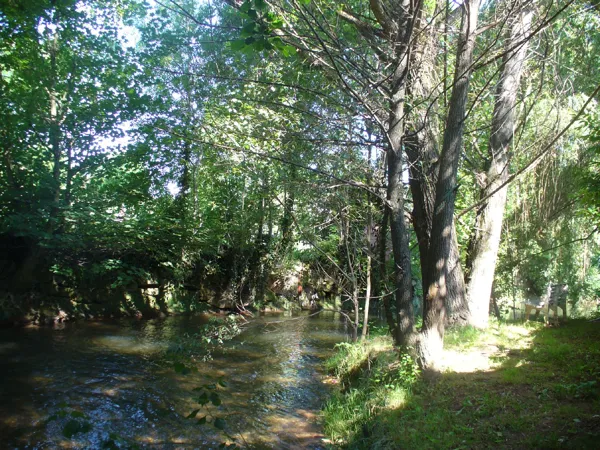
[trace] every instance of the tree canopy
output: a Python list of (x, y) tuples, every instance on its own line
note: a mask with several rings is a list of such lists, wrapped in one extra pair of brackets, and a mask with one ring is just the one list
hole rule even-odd
[(50, 316), (60, 308), (74, 317), (198, 310), (208, 304), (222, 308), (258, 308), (302, 297), (308, 308), (312, 295), (321, 305), (338, 297), (356, 332), (371, 300), (381, 307), (396, 344), (414, 347), (423, 367), (436, 364), (446, 325), (486, 326), (489, 313), (515, 317), (523, 301), (543, 295), (549, 283), (569, 284), (569, 311), (581, 315), (600, 296), (599, 206), (599, 17), (598, 5), (584, 1), (534, 2), (518, 0), (443, 2), (291, 0), (162, 1), (120, 0), (41, 0), (32, 2), (3, 1), (0, 8), (0, 229), (3, 314), (6, 319), (34, 314)]

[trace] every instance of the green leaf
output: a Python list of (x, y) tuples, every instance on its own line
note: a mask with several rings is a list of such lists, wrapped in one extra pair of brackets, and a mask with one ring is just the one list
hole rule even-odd
[(288, 57), (292, 56), (296, 54), (296, 48), (290, 45), (284, 45), (280, 50), (283, 55), (283, 56)]
[(209, 397), (211, 402), (213, 405), (218, 407), (219, 406), (223, 403), (222, 402), (219, 396), (216, 392), (212, 392)]
[(283, 19), (279, 17), (275, 17), (270, 23), (270, 26), (271, 30), (274, 30), (283, 28), (284, 24), (284, 23)]
[(265, 11), (268, 9), (268, 5), (265, 0), (254, 0), (254, 4), (257, 10), (260, 11)]
[(250, 1), (246, 0), (240, 7), (239, 10), (244, 13), (248, 13), (252, 6), (250, 2)]
[(231, 50), (235, 51), (239, 51), (245, 48), (247, 44), (246, 43), (245, 39), (239, 39), (237, 40), (231, 41), (229, 45), (230, 45)]
[(204, 406), (210, 402), (209, 398), (206, 392), (204, 392), (198, 397), (197, 402), (202, 406)]
[(226, 424), (223, 418), (216, 418), (213, 423), (213, 424), (216, 428), (220, 430), (224, 430)]
[(174, 369), (176, 373), (181, 373), (179, 374), (185, 375), (189, 373), (190, 372), (190, 368), (189, 368), (182, 363), (178, 362), (176, 363), (174, 363), (173, 368)]
[(198, 421), (198, 424), (201, 425), (203, 425), (207, 423), (207, 419), (206, 416), (201, 417)]
[(256, 31), (256, 23), (254, 22), (248, 22), (248, 23), (244, 25), (240, 33), (240, 36), (246, 38), (244, 37), (249, 37), (254, 35)]
[(193, 411), (187, 416), (186, 415), (186, 419), (192, 419), (196, 417), (200, 410), (198, 409), (197, 409)]

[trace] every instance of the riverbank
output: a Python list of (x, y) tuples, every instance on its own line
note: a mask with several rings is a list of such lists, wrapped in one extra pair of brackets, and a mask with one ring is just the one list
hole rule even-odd
[(596, 448), (600, 439), (600, 323), (573, 319), (557, 328), (548, 328), (539, 323), (517, 324), (495, 324), (483, 333), (474, 329), (450, 330), (447, 335), (444, 368), (439, 374), (423, 376), (408, 357), (398, 359), (389, 337), (377, 336), (363, 343), (339, 345), (337, 354), (328, 361), (327, 366), (334, 375), (338, 389), (323, 409), (325, 433), (336, 447), (374, 449), (420, 448), (435, 449), (517, 448)]

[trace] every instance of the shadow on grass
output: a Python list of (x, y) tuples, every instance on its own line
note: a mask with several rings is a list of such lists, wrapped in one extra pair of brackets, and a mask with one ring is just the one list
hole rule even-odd
[[(338, 406), (346, 420), (345, 448), (384, 449), (420, 448), (432, 449), (527, 448), (600, 448), (600, 324), (574, 320), (555, 328), (522, 327), (531, 334), (522, 338), (529, 340), (530, 345), (514, 349), (507, 346), (489, 357), (497, 362), (490, 370), (458, 373), (449, 371), (424, 377), (409, 390), (391, 385), (384, 387), (372, 377), (369, 382), (364, 379), (346, 394), (338, 394)], [(339, 411), (332, 414), (327, 425), (331, 435), (333, 418)]]

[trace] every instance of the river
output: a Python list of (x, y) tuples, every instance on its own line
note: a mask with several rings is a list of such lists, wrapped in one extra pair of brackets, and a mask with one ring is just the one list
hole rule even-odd
[[(214, 448), (234, 438), (240, 447), (273, 449), (324, 448), (322, 433), (318, 421), (318, 412), (329, 391), (321, 365), (332, 352), (335, 344), (348, 339), (343, 320), (329, 312), (314, 316), (271, 314), (254, 317), (238, 336), (211, 350), (211, 358), (183, 358), (173, 351), (184, 335), (189, 341), (206, 321), (206, 317), (172, 317), (154, 320), (129, 320), (69, 323), (55, 328), (0, 329), (0, 448), (81, 448), (90, 449), (113, 448), (156, 448), (173, 449)], [(197, 402), (204, 391), (209, 396), (216, 393), (217, 400), (202, 407)], [(194, 418), (185, 418), (196, 409), (200, 409)], [(187, 369), (181, 370), (181, 360)]]

